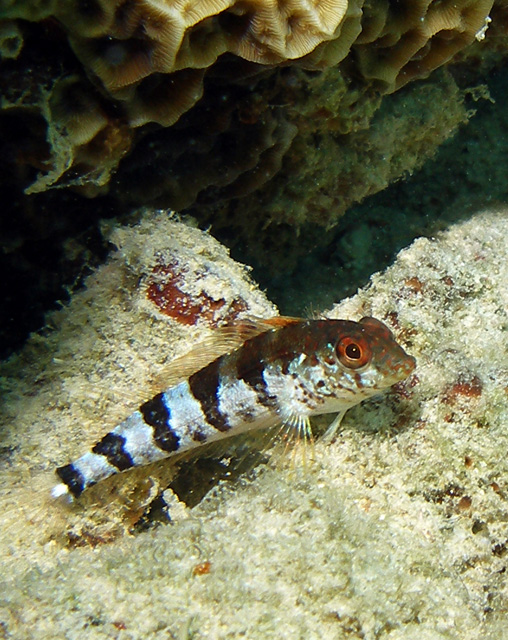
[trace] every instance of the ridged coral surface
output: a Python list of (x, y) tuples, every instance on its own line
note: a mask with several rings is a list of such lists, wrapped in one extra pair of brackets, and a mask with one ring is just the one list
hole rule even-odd
[[(394, 6), (384, 0), (365, 3), (361, 0), (286, 0), (280, 3), (273, 0), (164, 0), (93, 0), (86, 2), (55, 0), (45, 3), (32, 1), (14, 2), (3, 0), (0, 8), (7, 58), (20, 59), (16, 72), (55, 51), (61, 57), (61, 45), (66, 41), (81, 64), (80, 84), (88, 86), (91, 114), (99, 111), (111, 130), (135, 129), (151, 123), (169, 128), (211, 92), (218, 76), (223, 87), (249, 83), (251, 91), (256, 90), (257, 78), (277, 66), (295, 65), (310, 70), (330, 68), (349, 58), (346, 74), (383, 94), (395, 91), (408, 82), (426, 76), (474, 41), (488, 27), (493, 0), (482, 0), (397, 2)], [(132, 145), (132, 133), (125, 133), (123, 147), (97, 124), (93, 140), (96, 153), (95, 172), (81, 157), (82, 146), (74, 137), (79, 128), (91, 131), (78, 103), (63, 99), (57, 88), (67, 65), (75, 63), (70, 51), (62, 69), (56, 68), (52, 80), (46, 80), (45, 92), (60, 108), (47, 112), (42, 101), (32, 105), (47, 122), (51, 161), (59, 166), (47, 169), (48, 175), (30, 187), (32, 191), (59, 186), (78, 186), (88, 195), (96, 195), (108, 182), (112, 171)], [(33, 36), (25, 21), (40, 22), (42, 31)], [(351, 98), (335, 106), (339, 110), (350, 108)], [(63, 140), (51, 140), (51, 133), (56, 130)], [(110, 109), (95, 103), (104, 101), (106, 95)], [(100, 99), (95, 93), (94, 84), (104, 94)], [(288, 91), (278, 99), (291, 100)], [(259, 114), (272, 108), (266, 103)], [(44, 151), (37, 153), (41, 164)]]

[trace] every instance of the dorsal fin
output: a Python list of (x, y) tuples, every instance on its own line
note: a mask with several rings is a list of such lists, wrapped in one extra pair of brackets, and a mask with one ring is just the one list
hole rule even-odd
[(272, 318), (266, 319), (252, 317), (240, 320), (216, 329), (206, 338), (187, 353), (171, 361), (158, 372), (154, 381), (154, 385), (159, 391), (177, 384), (217, 358), (236, 349), (241, 346), (248, 340), (260, 334), (270, 330), (279, 329), (285, 326), (302, 321), (298, 318), (293, 318), (282, 316), (277, 316)]
[(268, 319), (260, 320), (258, 321), (264, 325), (264, 326), (268, 325), (269, 328), (281, 328), (292, 324), (296, 324), (301, 322), (305, 322), (304, 318), (288, 316), (276, 316)]

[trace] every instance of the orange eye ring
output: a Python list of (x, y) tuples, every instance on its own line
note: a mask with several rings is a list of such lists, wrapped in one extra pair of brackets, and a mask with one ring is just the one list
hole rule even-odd
[(371, 360), (371, 350), (366, 341), (362, 338), (344, 337), (339, 342), (336, 347), (337, 356), (342, 365), (351, 369), (357, 369), (366, 365)]

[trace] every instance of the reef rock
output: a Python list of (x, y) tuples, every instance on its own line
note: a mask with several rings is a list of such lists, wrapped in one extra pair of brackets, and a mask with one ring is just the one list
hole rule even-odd
[[(250, 479), (219, 487), (191, 510), (166, 492), (173, 524), (119, 539), (120, 524), (139, 516), (141, 476), (106, 492), (104, 485), (91, 499), (69, 510), (42, 497), (53, 481), (53, 467), (72, 456), (148, 392), (150, 370), (157, 370), (165, 359), (182, 353), (205, 332), (211, 316), (208, 298), (225, 301), (217, 312), (227, 315), (240, 297), (252, 313), (273, 313), (273, 308), (218, 245), (204, 234), (156, 215), (132, 229), (118, 229), (113, 235), (119, 250), (67, 307), (49, 319), (47, 336), (34, 336), (29, 345), (3, 369), (4, 401), (3, 471), (1, 476), (2, 534), (0, 608), (4, 633), (13, 638), (74, 635), (92, 639), (120, 633), (132, 638), (192, 635), (197, 638), (250, 637), (363, 638), (367, 640), (499, 640), (505, 634), (508, 599), (506, 576), (508, 500), (507, 419), (508, 214), (503, 210), (478, 214), (434, 238), (421, 238), (399, 254), (393, 266), (373, 277), (370, 286), (333, 308), (331, 316), (355, 318), (370, 314), (386, 321), (418, 363), (415, 374), (388, 394), (350, 410), (334, 443), (315, 443), (314, 460), (302, 468), (298, 460), (261, 467)], [(196, 297), (207, 311), (195, 324), (167, 317), (159, 295), (175, 304), (181, 293)], [(145, 506), (163, 479), (155, 469), (145, 469)], [(173, 267), (164, 273), (175, 261), (188, 270), (189, 288), (184, 290)], [(172, 231), (171, 241), (156, 230)], [(149, 294), (157, 280), (157, 295)]]

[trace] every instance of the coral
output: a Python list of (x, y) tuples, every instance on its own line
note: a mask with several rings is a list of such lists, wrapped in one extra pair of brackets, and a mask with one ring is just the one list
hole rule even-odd
[(16, 22), (17, 21), (0, 20), (0, 59), (13, 59), (17, 58), (23, 46), (23, 36), (21, 30)]
[[(195, 215), (210, 221), (219, 235), (223, 228), (232, 247), (238, 242), (247, 245), (249, 260), (269, 270), (273, 276), (292, 269), (309, 249), (327, 241), (321, 229), (334, 227), (351, 206), (419, 168), (468, 118), (462, 94), (451, 75), (442, 73), (438, 76), (405, 89), (382, 102), (354, 92), (341, 78), (339, 69), (331, 69), (316, 77), (306, 78), (304, 72), (298, 72), (301, 95), (295, 101), (292, 117), (298, 131), (284, 157), (282, 170), (250, 199), (215, 204), (206, 209), (196, 207), (191, 210)], [(355, 100), (355, 108), (345, 118), (336, 108), (349, 99)], [(231, 226), (237, 231), (236, 239), (231, 239)], [(358, 253), (349, 252), (353, 261), (358, 259)]]
[[(4, 2), (2, 9), (4, 42), (11, 65), (2, 71), (9, 89), (2, 97), (2, 112), (38, 123), (32, 127), (32, 153), (16, 160), (40, 172), (31, 184), (24, 185), (29, 194), (57, 187), (73, 187), (90, 197), (113, 189), (123, 201), (160, 204), (176, 208), (243, 197), (272, 180), (287, 159), (279, 182), (286, 185), (288, 173), (297, 172), (306, 192), (316, 185), (312, 143), (316, 131), (351, 133), (350, 120), (356, 121), (353, 130), (367, 129), (380, 103), (379, 92), (391, 92), (414, 78), (425, 76), (475, 39), (491, 8), (492, 0), (449, 2), (422, 0), (416, 3), (399, 2), (395, 10), (385, 1), (370, 2), (334, 0), (324, 3), (293, 0), (280, 4), (265, 0), (204, 2), (122, 2), (114, 0), (31, 2)], [(276, 201), (258, 225), (266, 227), (267, 221), (300, 225), (300, 220), (327, 226), (341, 215), (350, 202), (356, 202), (377, 187), (366, 185), (363, 189), (347, 167), (342, 167), (340, 181), (351, 186), (356, 193), (335, 195), (313, 198), (296, 212), (287, 210), (287, 194), (273, 195), (281, 186), (273, 185), (264, 198)], [(270, 68), (283, 63), (310, 69), (330, 69), (326, 77), (304, 80), (297, 73), (276, 73)], [(62, 43), (66, 38), (80, 61), (62, 60)], [(338, 139), (341, 157), (358, 144), (357, 139)], [(387, 176), (388, 182), (417, 165), (409, 158), (403, 167)], [(336, 140), (323, 141), (324, 152), (335, 156)], [(416, 162), (420, 162), (436, 146), (436, 138)], [(309, 173), (303, 169), (302, 159), (311, 157)], [(117, 182), (110, 179), (126, 155), (128, 160), (120, 165)], [(48, 36), (52, 36), (59, 47), (48, 48)], [(158, 123), (163, 129), (142, 128), (151, 123)], [(42, 25), (28, 29), (25, 20)], [(305, 119), (312, 101), (312, 120)], [(297, 126), (300, 136), (291, 149)], [(320, 192), (330, 189), (320, 180)], [(31, 73), (19, 73), (24, 64)]]
[(232, 97), (219, 93), (207, 101), (206, 112), (208, 117), (204, 118), (201, 109), (186, 115), (178, 125), (163, 131), (149, 132), (138, 142), (135, 153), (124, 160), (115, 191), (116, 197), (124, 202), (141, 204), (148, 201), (181, 210), (190, 206), (199, 199), (203, 203), (245, 195), (265, 184), (279, 171), (282, 161), (297, 132), (296, 126), (288, 122), (281, 110), (268, 110), (262, 94), (252, 97), (242, 91), (243, 97)]
[[(119, 507), (107, 509), (123, 494), (123, 519), (139, 519), (140, 491), (122, 485), (109, 496), (103, 484), (91, 504), (66, 509), (40, 498), (53, 481), (53, 467), (103, 430), (116, 411), (130, 408), (148, 389), (150, 372), (206, 335), (206, 323), (185, 326), (151, 311), (142, 283), (160, 250), (171, 256), (178, 245), (194, 261), (215, 261), (255, 313), (273, 313), (273, 308), (220, 246), (205, 234), (154, 214), (137, 227), (116, 229), (112, 235), (120, 250), (88, 282), (88, 289), (76, 294), (70, 305), (48, 319), (54, 330), (34, 338), (11, 362), (2, 366), (4, 433), (2, 444), (0, 570), (2, 632), (13, 638), (74, 636), (90, 639), (122, 635), (148, 638), (174, 636), (250, 638), (285, 637), (330, 640), (338, 638), (446, 640), (497, 640), (505, 634), (508, 597), (506, 565), (508, 502), (507, 473), (507, 315), (508, 215), (505, 210), (478, 214), (431, 239), (419, 238), (383, 273), (376, 274), (367, 288), (333, 308), (332, 316), (357, 318), (368, 313), (386, 321), (417, 360), (417, 370), (406, 384), (349, 412), (334, 443), (315, 443), (314, 461), (302, 469), (297, 459), (262, 467), (246, 481), (222, 485), (190, 510), (169, 491), (163, 492), (173, 523), (119, 538)], [(161, 470), (145, 469), (154, 484), (144, 485), (144, 502), (149, 502)], [(220, 289), (217, 280), (208, 294)], [(113, 390), (117, 398), (104, 399)]]
[[(36, 20), (51, 16), (55, 17), (66, 31), (72, 49), (89, 73), (100, 80), (103, 87), (115, 98), (127, 103), (127, 110), (133, 127), (153, 120), (165, 126), (172, 124), (201, 97), (204, 71), (215, 63), (219, 56), (230, 53), (257, 64), (275, 64), (304, 57), (325, 40), (340, 36), (340, 26), (348, 8), (348, 0), (330, 0), (324, 4), (315, 0), (288, 0), (282, 4), (267, 0), (250, 0), (243, 2), (232, 0), (189, 2), (170, 0), (163, 2), (123, 2), (119, 0), (96, 0), (86, 3), (54, 0), (44, 8), (34, 9), (29, 2), (14, 3), (4, 9), (3, 14), (9, 17)], [(150, 82), (140, 82), (152, 75)]]
[[(160, 3), (112, 0), (95, 0), (85, 3), (54, 0), (48, 3), (24, 2), (6, 2), (1, 15), (9, 19), (9, 29), (17, 28), (12, 19), (35, 21), (50, 17), (57, 21), (87, 75), (99, 84), (119, 106), (128, 126), (134, 128), (154, 122), (166, 127), (173, 125), (203, 97), (205, 78), (214, 74), (217, 65), (224, 70), (229, 66), (218, 59), (227, 54), (254, 63), (245, 67), (240, 75), (247, 77), (262, 65), (270, 66), (291, 63), (310, 69), (321, 69), (334, 66), (352, 54), (355, 76), (360, 74), (366, 84), (372, 83), (384, 93), (394, 90), (415, 78), (424, 77), (470, 43), (483, 26), (492, 6), (492, 0), (464, 0), (460, 3), (422, 0), (416, 3), (401, 2), (392, 10), (387, 0), (363, 4), (362, 0), (330, 0), (326, 3), (297, 0), (276, 3), (271, 0), (250, 0), (244, 3), (233, 0), (190, 2), (171, 0)], [(108, 165), (103, 172), (103, 182), (112, 171)], [(235, 82), (228, 69), (226, 76), (234, 86)], [(55, 184), (50, 177), (46, 186)]]
[(360, 60), (360, 69), (366, 78), (377, 78), (395, 89), (415, 77), (422, 77), (445, 62), (463, 47), (472, 42), (483, 26), (494, 0), (464, 0), (460, 2), (425, 0), (398, 3), (395, 9), (385, 0), (363, 4), (362, 0), (330, 0), (326, 2), (293, 0), (277, 3), (270, 0), (246, 0), (192, 1), (170, 0), (160, 3), (139, 1), (127, 3), (116, 0), (96, 0), (87, 3), (55, 1), (38, 6), (25, 2), (8, 4), (3, 13), (6, 17), (39, 20), (43, 17), (54, 16), (64, 26), (74, 51), (87, 69), (101, 80), (104, 87), (113, 95), (153, 74), (169, 74), (186, 69), (207, 69), (226, 51), (256, 64), (271, 65), (298, 59), (308, 68), (330, 66), (345, 58), (352, 44)]
[[(271, 0), (248, 0), (240, 3), (236, 0), (198, 1), (135, 2), (127, 5), (118, 0), (99, 0), (83, 8), (79, 3), (60, 3), (54, 13), (70, 32), (73, 49), (81, 60), (99, 77), (108, 90), (113, 91), (135, 83), (152, 73), (169, 73), (188, 68), (205, 68), (211, 66), (219, 56), (227, 52), (260, 64), (274, 64), (304, 56), (322, 42), (334, 38), (347, 10), (348, 0), (330, 0), (326, 2), (295, 0), (278, 3)], [(76, 27), (76, 17), (82, 18)]]
[(108, 183), (112, 172), (130, 147), (132, 136), (132, 130), (111, 114), (103, 98), (96, 92), (91, 90), (87, 82), (77, 74), (57, 72), (54, 65), (32, 67), (31, 72), (20, 76), (16, 68), (4, 71), (5, 88), (0, 99), (0, 126), (9, 131), (9, 138), (19, 129), (19, 140), (26, 138), (26, 144), (19, 145), (15, 156), (18, 171), (25, 175), (33, 176), (33, 169), (37, 170), (38, 174), (26, 189), (27, 194), (41, 192), (50, 188), (77, 187), (88, 196), (97, 195)]
[(412, 2), (397, 3), (394, 7), (387, 1), (373, 3), (374, 9), (355, 44), (355, 50), (362, 75), (368, 79), (375, 79), (385, 85), (385, 90), (394, 91), (413, 79), (425, 77), (433, 70), (444, 64), (458, 52), (474, 41), (476, 36), (486, 24), (486, 19), (493, 6), (494, 0), (469, 0), (436, 2), (432, 0), (417, 0)]

